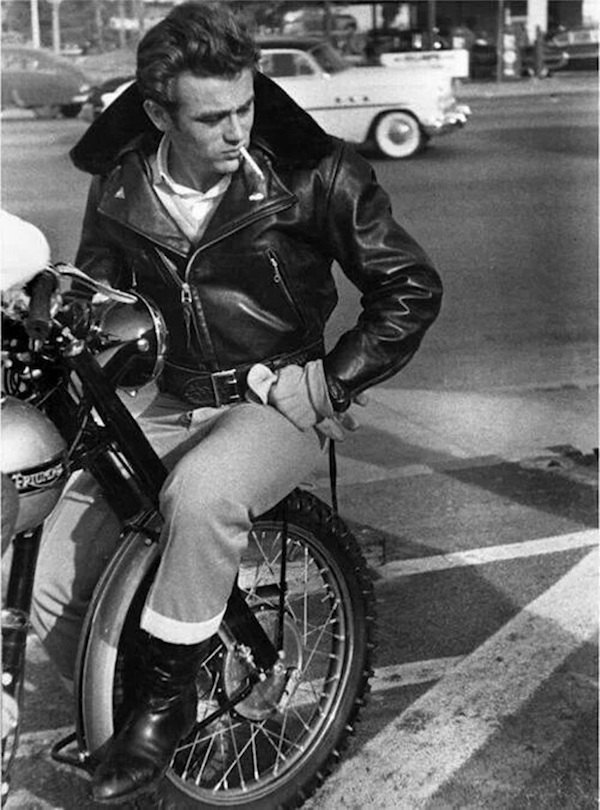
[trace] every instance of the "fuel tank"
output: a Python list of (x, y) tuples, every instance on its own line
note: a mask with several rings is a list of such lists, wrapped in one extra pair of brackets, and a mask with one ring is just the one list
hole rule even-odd
[(11, 479), (18, 495), (18, 510), (14, 533), (34, 529), (46, 519), (56, 504), (66, 479), (66, 443), (50, 420), (32, 405), (10, 396), (1, 395), (1, 438), (0, 471)]

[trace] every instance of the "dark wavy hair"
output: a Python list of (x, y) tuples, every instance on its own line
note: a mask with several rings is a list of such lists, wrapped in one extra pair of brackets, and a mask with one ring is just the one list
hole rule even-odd
[(195, 2), (191, 0), (174, 7), (166, 17), (147, 32), (139, 44), (137, 52), (137, 81), (143, 98), (154, 100), (169, 112), (174, 112), (177, 107), (174, 90), (174, 82), (182, 72), (191, 72), (194, 76), (233, 78), (243, 70), (256, 68), (260, 52), (242, 21), (229, 10), (220, 5)]

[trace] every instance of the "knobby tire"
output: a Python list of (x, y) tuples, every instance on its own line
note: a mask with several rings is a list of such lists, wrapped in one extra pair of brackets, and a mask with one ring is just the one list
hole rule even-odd
[[(278, 507), (256, 520), (240, 570), (239, 585), (272, 641), (276, 639), (281, 592), (279, 585), (282, 535), (285, 529), (287, 553), (284, 634), (284, 661), (296, 678), (287, 706), (274, 709), (282, 690), (274, 680), (257, 686), (250, 697), (202, 730), (193, 732), (181, 742), (165, 777), (147, 805), (164, 810), (213, 810), (224, 807), (239, 810), (288, 810), (299, 807), (314, 793), (338, 762), (368, 696), (374, 648), (375, 614), (373, 588), (364, 559), (353, 535), (328, 506), (307, 491), (296, 490)], [(235, 691), (243, 676), (238, 662), (216, 637), (198, 676), (198, 721), (216, 709)], [(112, 689), (114, 724), (118, 727), (129, 693), (126, 658), (127, 636), (135, 630), (150, 581), (150, 574), (134, 599), (124, 625), (112, 684), (98, 684), (93, 688)], [(92, 710), (87, 722), (95, 722)]]

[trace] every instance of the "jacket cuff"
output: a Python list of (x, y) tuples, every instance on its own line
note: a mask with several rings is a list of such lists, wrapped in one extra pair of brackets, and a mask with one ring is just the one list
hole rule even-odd
[(340, 381), (325, 372), (325, 377), (330, 398), (334, 411), (339, 413), (348, 409), (351, 403), (351, 397), (344, 389)]

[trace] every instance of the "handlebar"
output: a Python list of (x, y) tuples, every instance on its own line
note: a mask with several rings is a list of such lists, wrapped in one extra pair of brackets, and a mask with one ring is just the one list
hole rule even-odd
[(38, 351), (43, 343), (47, 342), (54, 326), (64, 323), (58, 314), (63, 309), (67, 311), (69, 304), (78, 301), (92, 305), (114, 302), (124, 304), (135, 305), (138, 301), (138, 295), (113, 288), (108, 284), (93, 278), (70, 264), (49, 265), (30, 280), (23, 289), (29, 300), (25, 303), (20, 298), (2, 297), (2, 315), (21, 323), (33, 349)]
[(63, 292), (73, 280), (80, 289), (85, 288), (93, 294), (97, 294), (115, 302), (130, 304), (134, 304), (137, 300), (136, 296), (118, 289), (112, 287), (106, 283), (97, 280), (88, 275), (71, 264), (58, 264), (54, 266), (58, 272), (58, 282), (60, 291)]
[(37, 341), (45, 341), (50, 333), (52, 322), (50, 307), (51, 299), (57, 285), (56, 276), (52, 270), (45, 270), (34, 277), (27, 287), (30, 298), (29, 309), (25, 324), (26, 331), (30, 339)]

